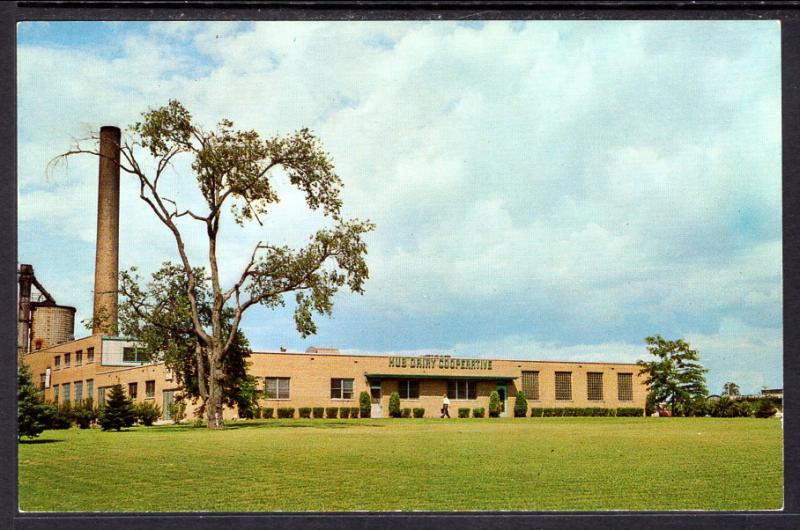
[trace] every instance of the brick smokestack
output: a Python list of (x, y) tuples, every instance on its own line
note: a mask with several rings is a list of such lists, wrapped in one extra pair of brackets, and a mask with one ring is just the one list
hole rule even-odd
[(112, 335), (117, 333), (118, 303), (119, 211), (120, 172), (119, 167), (121, 133), (119, 127), (105, 126), (100, 129), (100, 144), (97, 220), (95, 275), (94, 296), (94, 313), (95, 321), (92, 334)]

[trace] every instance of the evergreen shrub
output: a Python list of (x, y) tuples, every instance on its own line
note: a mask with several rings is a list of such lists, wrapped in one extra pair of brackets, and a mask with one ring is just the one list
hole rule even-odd
[(481, 418), (485, 417), (485, 411), (484, 407), (477, 407), (473, 409), (473, 417), (477, 418)]
[(390, 395), (389, 406), (389, 413), (390, 417), (394, 418), (398, 418), (401, 416), (400, 405), (400, 398), (398, 392), (394, 392)]
[(524, 391), (517, 392), (514, 409), (514, 417), (525, 417), (527, 410), (527, 399), (526, 395)]
[(298, 410), (300, 419), (301, 418), (310, 418), (311, 416), (312, 409), (309, 407), (300, 407)]
[(489, 417), (498, 417), (501, 409), (501, 405), (499, 395), (497, 391), (491, 391), (489, 398)]
[(268, 407), (262, 409), (262, 418), (267, 419), (272, 419), (274, 416), (274, 408)]
[(324, 410), (326, 410), (326, 417), (330, 419), (335, 419), (338, 417), (338, 413), (339, 409), (336, 407), (328, 407)]
[(404, 418), (410, 418), (412, 415), (412, 409), (410, 408), (403, 408), (401, 413), (401, 417)]
[(339, 410), (339, 416), (341, 419), (345, 419), (349, 418), (350, 414), (350, 408), (348, 407), (340, 407)]
[(371, 415), (371, 400), (370, 395), (367, 391), (362, 391), (359, 396), (359, 400), (360, 418), (369, 418)]
[(542, 417), (544, 409), (539, 407), (534, 407), (530, 409), (530, 416), (533, 417)]
[(135, 422), (135, 414), (134, 407), (130, 399), (126, 397), (121, 384), (117, 384), (112, 386), (104, 407), (99, 418), (99, 423), (103, 431), (114, 430), (119, 431), (124, 427), (131, 427)]
[(470, 410), (469, 408), (459, 408), (458, 411), (458, 417), (461, 418), (469, 418)]
[(414, 418), (420, 418), (424, 417), (425, 411), (426, 410), (423, 408), (418, 407), (413, 409), (413, 414)]
[(641, 417), (644, 415), (645, 409), (632, 407), (625, 407), (616, 409), (616, 417)]
[(312, 408), (313, 418), (323, 418), (325, 409), (322, 407), (314, 407)]
[(285, 419), (290, 418), (294, 418), (294, 413), (295, 409), (292, 407), (282, 407), (277, 409), (278, 418)]

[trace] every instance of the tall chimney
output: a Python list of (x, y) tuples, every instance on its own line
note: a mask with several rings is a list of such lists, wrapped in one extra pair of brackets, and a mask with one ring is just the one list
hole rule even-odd
[(119, 197), (120, 175), (119, 165), (121, 133), (119, 127), (105, 126), (100, 129), (100, 144), (97, 220), (95, 275), (94, 296), (94, 317), (93, 334), (103, 334), (108, 335), (117, 333), (118, 302), (119, 211)]

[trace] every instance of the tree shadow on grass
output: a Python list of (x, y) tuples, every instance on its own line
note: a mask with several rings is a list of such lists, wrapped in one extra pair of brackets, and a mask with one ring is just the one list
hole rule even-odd
[(59, 443), (65, 440), (43, 439), (20, 439), (19, 442), (21, 444), (40, 444)]

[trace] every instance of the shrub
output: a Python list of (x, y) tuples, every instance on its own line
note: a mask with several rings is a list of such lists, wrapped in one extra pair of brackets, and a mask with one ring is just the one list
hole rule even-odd
[(362, 391), (359, 396), (359, 400), (360, 418), (369, 418), (371, 415), (371, 400), (370, 395), (367, 391)]
[(535, 407), (530, 409), (530, 416), (533, 417), (542, 417), (544, 409)]
[(543, 411), (543, 416), (546, 417), (560, 417), (564, 415), (564, 409), (562, 408), (544, 408)]
[(99, 419), (100, 427), (105, 431), (113, 429), (119, 431), (124, 427), (129, 427), (133, 425), (135, 421), (134, 407), (131, 401), (125, 395), (121, 384), (116, 384), (111, 389)]
[(353, 418), (357, 418), (359, 417), (360, 407), (351, 407), (350, 410), (350, 417)]
[(605, 417), (610, 416), (613, 409), (600, 407), (591, 407), (593, 408), (588, 408), (584, 410), (584, 415), (588, 416), (597, 417)]
[(616, 411), (616, 417), (640, 417), (644, 415), (645, 409), (639, 408), (629, 407), (624, 408), (618, 408)]
[(300, 407), (298, 410), (300, 419), (301, 418), (310, 418), (311, 416), (312, 409), (309, 407)]
[(313, 418), (323, 418), (325, 409), (322, 407), (313, 407), (312, 411), (313, 413)]
[(280, 407), (282, 408), (278, 408), (277, 412), (278, 418), (286, 419), (287, 418), (294, 418), (294, 413), (295, 409), (291, 407)]
[(478, 407), (473, 409), (473, 417), (477, 418), (481, 418), (485, 417), (485, 409), (482, 407)]
[(72, 425), (73, 419), (70, 401), (59, 405), (52, 404), (52, 412), (50, 428), (58, 430), (65, 429), (69, 429)]
[(150, 426), (161, 416), (162, 412), (159, 406), (149, 401), (144, 401), (135, 405), (134, 410), (137, 421), (146, 426)]
[(514, 409), (514, 417), (525, 417), (527, 410), (527, 400), (526, 395), (524, 391), (517, 392)]
[(740, 401), (735, 404), (736, 416), (739, 417), (751, 417), (753, 413), (749, 403), (744, 401)]
[(86, 402), (80, 404), (76, 407), (72, 409), (72, 418), (80, 429), (88, 429), (93, 422), (97, 420), (97, 411), (93, 406), (91, 400), (87, 400)]
[(262, 411), (262, 418), (267, 419), (272, 419), (274, 416), (274, 408), (269, 407), (267, 408), (263, 408)]
[(206, 426), (205, 420), (202, 418), (197, 418), (192, 422), (192, 426), (196, 428), (201, 428)]
[(468, 418), (470, 413), (470, 409), (468, 408), (459, 408), (458, 411), (458, 417), (461, 418)]
[(777, 410), (772, 401), (768, 399), (760, 399), (755, 412), (755, 416), (759, 418), (767, 418), (773, 416), (777, 411)]
[(339, 416), (341, 419), (345, 419), (349, 418), (350, 414), (350, 408), (348, 407), (340, 407), (339, 410)]
[(414, 418), (420, 418), (424, 417), (425, 411), (425, 410), (426, 409), (417, 407), (413, 409), (413, 414)]
[(501, 404), (498, 392), (496, 391), (491, 391), (489, 398), (489, 417), (498, 417), (500, 413), (501, 408)]
[(397, 418), (401, 416), (400, 405), (400, 398), (398, 392), (394, 392), (390, 395), (389, 406), (389, 413), (390, 417)]
[(401, 413), (401, 417), (404, 418), (410, 418), (412, 415), (412, 409), (410, 408), (403, 408)]
[(32, 375), (28, 367), (24, 363), (20, 363), (18, 370), (18, 394), (17, 392), (18, 430), (19, 436), (32, 438), (36, 437), (46, 428), (47, 416), (48, 412), (43, 402), (39, 388), (34, 384)]
[[(176, 398), (168, 407), (170, 416), (174, 424), (177, 424), (184, 420), (186, 416), (186, 402), (181, 398)], [(257, 417), (260, 417), (261, 409), (256, 409)]]
[(339, 409), (336, 407), (328, 407), (324, 410), (326, 410), (326, 417), (330, 419), (335, 419), (338, 417), (338, 413)]

